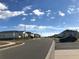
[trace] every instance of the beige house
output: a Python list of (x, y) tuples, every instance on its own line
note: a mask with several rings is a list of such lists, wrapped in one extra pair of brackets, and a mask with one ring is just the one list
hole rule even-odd
[(0, 32), (0, 39), (11, 39), (20, 38), (18, 39), (23, 38), (28, 38), (26, 37), (33, 38), (34, 36), (34, 34), (30, 32), (18, 31), (2, 31), (4, 32)]

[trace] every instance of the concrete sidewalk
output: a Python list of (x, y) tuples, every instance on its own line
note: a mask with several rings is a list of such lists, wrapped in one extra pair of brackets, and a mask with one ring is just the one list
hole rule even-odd
[(79, 49), (74, 49), (70, 50), (56, 50), (55, 53), (55, 59), (79, 59)]

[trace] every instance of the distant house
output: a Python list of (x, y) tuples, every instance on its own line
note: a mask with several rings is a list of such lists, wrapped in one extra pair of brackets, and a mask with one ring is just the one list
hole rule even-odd
[(34, 34), (30, 32), (18, 31), (2, 31), (4, 32), (0, 32), (0, 39), (15, 39), (28, 38), (33, 38), (34, 36)]
[(36, 38), (40, 38), (41, 36), (38, 34), (34, 34), (35, 39)]
[(22, 34), (19, 32), (18, 34), (18, 31), (2, 31), (4, 32), (0, 32), (0, 39), (12, 39), (20, 37), (18, 36)]
[(30, 32), (25, 32), (28, 34), (28, 38), (34, 38), (34, 34)]

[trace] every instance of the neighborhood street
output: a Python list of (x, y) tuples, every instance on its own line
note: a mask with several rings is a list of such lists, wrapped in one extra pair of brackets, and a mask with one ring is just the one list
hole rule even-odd
[(20, 46), (11, 48), (4, 50), (0, 50), (0, 59), (45, 59), (46, 56), (48, 52), (53, 40), (49, 39), (43, 39), (39, 40), (32, 40), (24, 41), (25, 44)]

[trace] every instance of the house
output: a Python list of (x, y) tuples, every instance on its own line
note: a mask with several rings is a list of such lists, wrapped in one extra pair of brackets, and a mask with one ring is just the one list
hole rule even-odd
[(0, 39), (5, 39), (3, 40), (8, 39), (16, 39), (29, 38), (33, 38), (34, 36), (34, 34), (30, 32), (18, 31), (3, 31), (1, 32), (0, 33)]
[(41, 36), (38, 34), (34, 34), (35, 39), (36, 38), (40, 38)]

